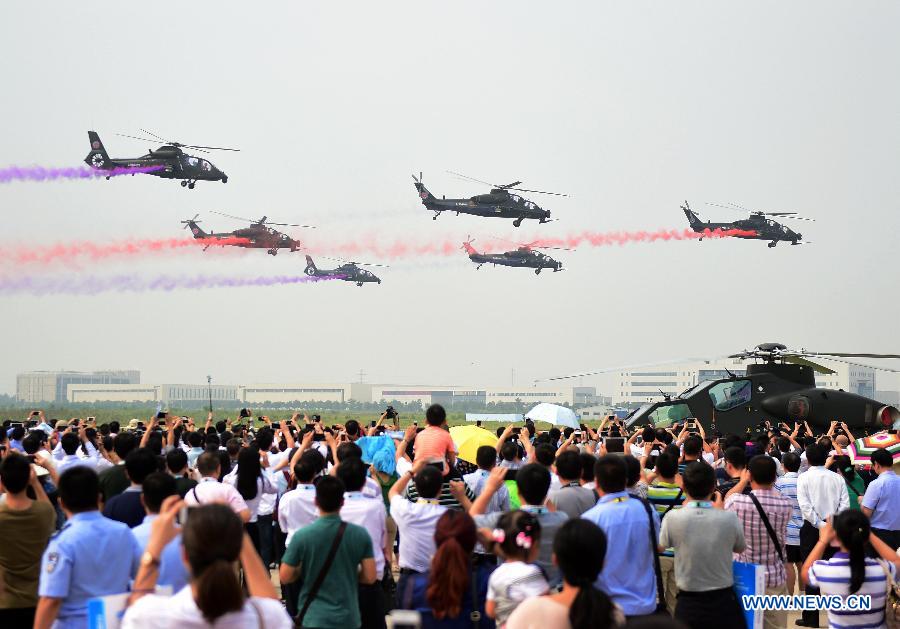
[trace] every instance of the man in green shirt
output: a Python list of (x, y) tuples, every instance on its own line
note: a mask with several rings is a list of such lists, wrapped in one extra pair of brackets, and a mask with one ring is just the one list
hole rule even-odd
[[(347, 523), (332, 564), (302, 620), (301, 627), (322, 628), (338, 627), (356, 629), (362, 625), (358, 604), (358, 583), (373, 584), (376, 580), (376, 570), (371, 537), (364, 527)], [(316, 485), (315, 502), (319, 512), (319, 519), (295, 532), (283, 557), (279, 572), (281, 583), (290, 583), (300, 579), (303, 583), (297, 606), (300, 611), (304, 609), (311, 590), (326, 561), (341, 523), (340, 511), (344, 501), (344, 483), (334, 476), (325, 476)]]
[[(28, 459), (18, 453), (9, 453), (0, 464), (0, 485), (6, 494), (5, 504), (0, 505), (0, 526), (6, 542), (0, 546), (0, 627), (29, 627), (33, 625), (38, 597), (38, 584), (41, 566), (41, 557), (55, 527), (56, 519), (55, 511), (36, 476)], [(38, 500), (28, 498), (26, 491), (30, 485)]]

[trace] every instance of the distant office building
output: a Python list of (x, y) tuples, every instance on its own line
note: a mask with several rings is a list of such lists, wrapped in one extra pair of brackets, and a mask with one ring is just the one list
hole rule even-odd
[(19, 402), (32, 404), (45, 403), (65, 403), (67, 399), (67, 386), (74, 384), (138, 384), (140, 380), (140, 372), (136, 370), (119, 370), (113, 371), (78, 372), (72, 371), (42, 371), (22, 373), (17, 375), (16, 397)]
[(145, 385), (128, 384), (68, 384), (67, 399), (70, 403), (100, 403), (111, 402), (134, 403), (156, 403), (166, 408), (193, 408), (206, 406), (211, 392), (213, 405), (232, 405), (240, 401), (239, 388), (233, 385), (213, 385), (209, 389), (207, 385), (177, 384)]
[(285, 383), (246, 385), (239, 387), (239, 395), (241, 400), (249, 405), (270, 403), (279, 404), (322, 402), (346, 403), (352, 400), (366, 402), (371, 400), (371, 385), (363, 383), (319, 384)]
[[(229, 406), (239, 403), (251, 408), (272, 405), (296, 405), (299, 409), (305, 404), (344, 404), (352, 402), (382, 404), (387, 405), (393, 402), (418, 404), (424, 407), (436, 403), (449, 407), (460, 406), (487, 406), (493, 404), (519, 404), (530, 407), (542, 402), (579, 407), (608, 403), (611, 399), (598, 396), (595, 387), (476, 387), (470, 386), (347, 383), (263, 383), (242, 385), (212, 385), (212, 403)], [(157, 403), (167, 408), (188, 408), (205, 406), (209, 400), (209, 390), (206, 384), (150, 384), (140, 385), (136, 376), (134, 382), (121, 380), (81, 381), (64, 380), (65, 387), (62, 392), (62, 401), (73, 403), (98, 403), (111, 402), (134, 403)], [(24, 391), (20, 383), (20, 394)]]
[[(664, 395), (675, 396), (702, 382), (728, 378), (732, 374), (736, 376), (745, 376), (747, 365), (754, 362), (740, 359), (725, 359), (716, 361), (699, 361), (659, 365), (619, 372), (613, 399), (613, 404), (637, 404), (661, 400)], [(821, 358), (811, 358), (815, 362), (832, 370), (833, 374), (815, 374), (816, 386), (833, 389), (839, 389), (872, 398), (875, 394), (875, 369)]]

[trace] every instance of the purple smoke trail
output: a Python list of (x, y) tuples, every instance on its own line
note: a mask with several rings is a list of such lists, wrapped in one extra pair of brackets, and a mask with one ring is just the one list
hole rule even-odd
[(160, 291), (168, 292), (181, 289), (199, 289), (286, 285), (313, 283), (333, 279), (342, 279), (342, 276), (328, 277), (312, 277), (304, 275), (247, 277), (205, 276), (182, 277), (172, 276), (142, 277), (137, 275), (119, 275), (104, 277), (97, 276), (48, 278), (43, 277), (23, 276), (15, 278), (0, 278), (0, 295), (25, 294), (40, 296), (51, 295), (94, 295), (110, 292), (137, 292)]
[(14, 181), (44, 181), (62, 179), (87, 179), (103, 177), (110, 177), (130, 174), (149, 173), (165, 169), (164, 165), (156, 165), (152, 166), (132, 167), (121, 167), (105, 170), (82, 167), (48, 168), (37, 166), (24, 167), (12, 166), (0, 169), (0, 183), (8, 183)]

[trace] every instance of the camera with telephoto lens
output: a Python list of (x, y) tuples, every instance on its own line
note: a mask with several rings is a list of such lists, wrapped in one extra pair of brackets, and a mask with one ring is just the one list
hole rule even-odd
[(385, 412), (385, 418), (388, 419), (396, 419), (398, 416), (398, 414), (393, 407), (394, 406), (388, 406)]

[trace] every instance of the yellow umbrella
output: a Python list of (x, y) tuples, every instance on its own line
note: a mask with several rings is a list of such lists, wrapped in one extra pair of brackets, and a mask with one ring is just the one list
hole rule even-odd
[(497, 436), (493, 433), (481, 427), (469, 425), (463, 425), (461, 426), (455, 426), (450, 428), (450, 433), (458, 452), (459, 458), (470, 463), (476, 463), (476, 454), (479, 447), (486, 445), (494, 447), (497, 442)]

